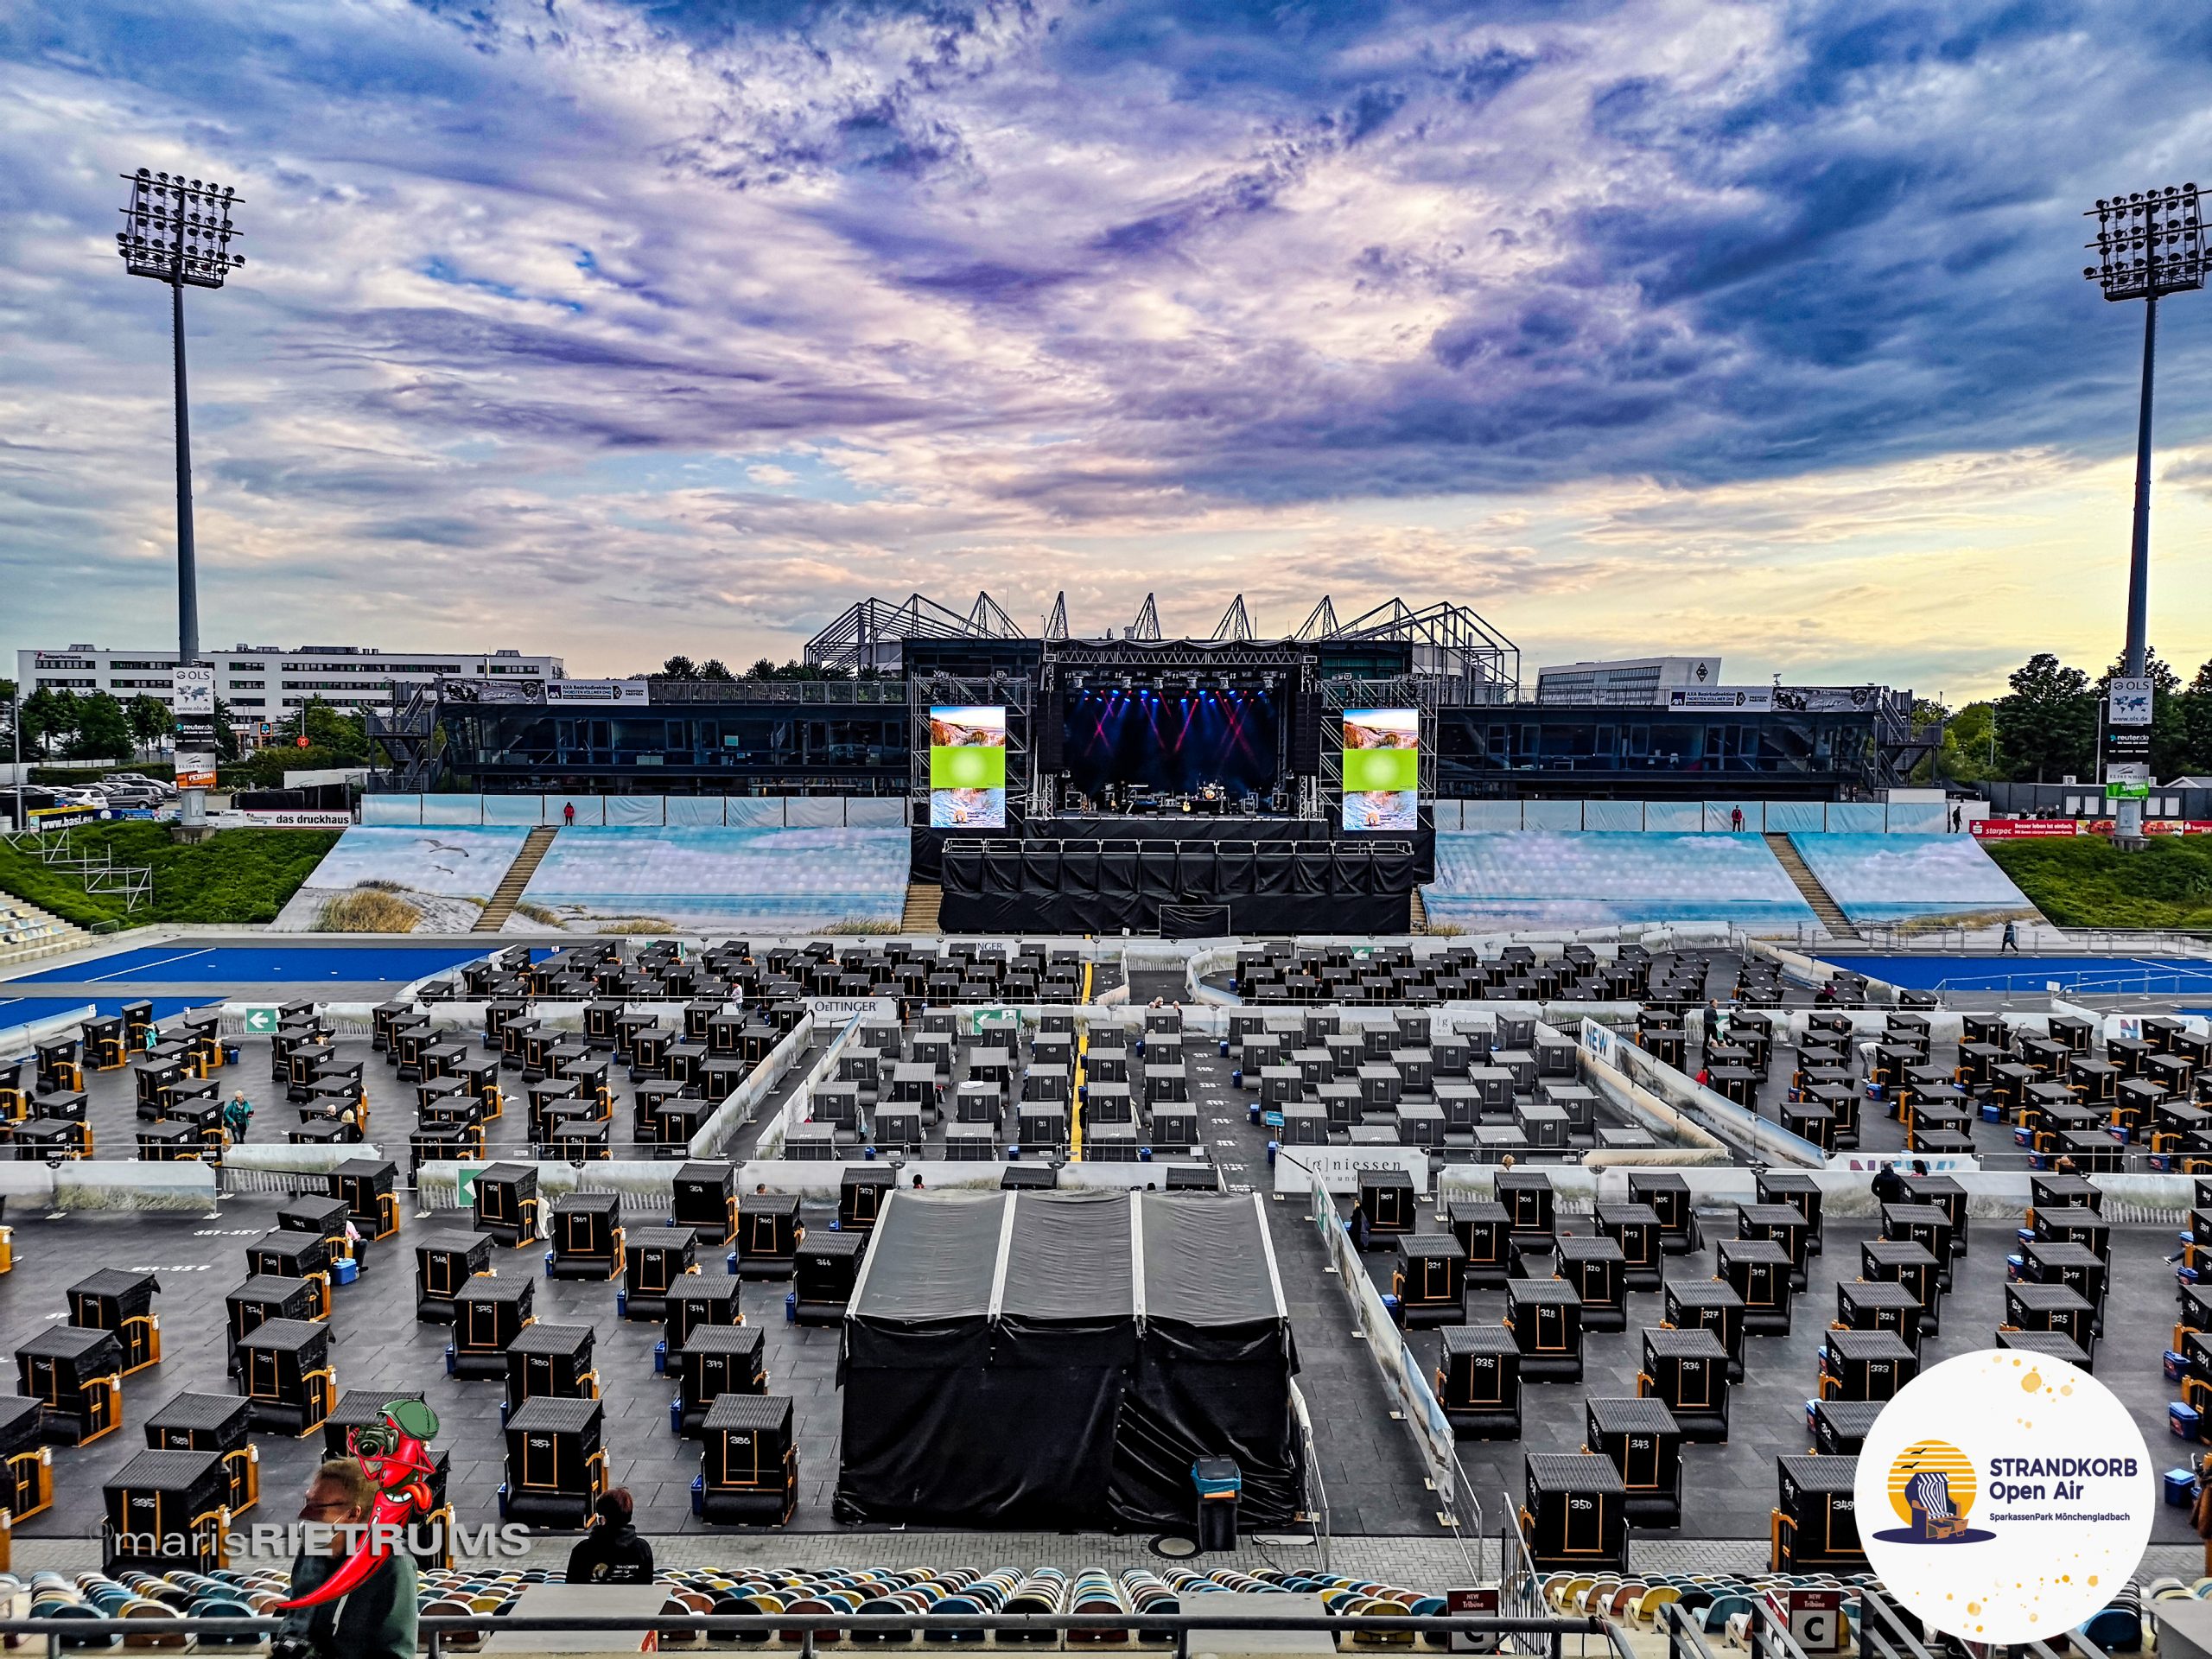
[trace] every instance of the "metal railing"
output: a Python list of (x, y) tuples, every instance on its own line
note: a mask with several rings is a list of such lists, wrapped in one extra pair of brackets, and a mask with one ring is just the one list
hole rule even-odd
[(111, 849), (103, 844), (96, 852), (79, 852), (73, 845), (69, 826), (55, 833), (27, 831), (5, 836), (8, 844), (35, 857), (51, 868), (76, 876), (86, 893), (122, 898), (126, 913), (151, 899), (152, 867), (117, 864)]
[(790, 681), (736, 680), (713, 682), (674, 681), (656, 677), (652, 681), (652, 704), (773, 704), (906, 707), (909, 700), (909, 685), (902, 679), (871, 681)]
[[(1191, 1633), (1238, 1630), (1409, 1635), (1437, 1638), (1446, 1646), (1454, 1636), (1486, 1641), (1495, 1649), (1565, 1659), (1567, 1637), (1603, 1637), (1618, 1655), (1627, 1651), (1619, 1634), (1599, 1617), (1346, 1616), (1294, 1613), (1272, 1618), (1241, 1609), (1164, 1614), (931, 1614), (791, 1613), (726, 1615), (422, 1615), (417, 1624), (423, 1652), (440, 1659), (448, 1637), (472, 1641), (491, 1630), (505, 1634), (657, 1632), (663, 1645), (672, 1637), (694, 1634), (766, 1643), (781, 1637), (810, 1657), (817, 1643), (854, 1637), (880, 1640), (968, 1641), (987, 1635), (1013, 1635), (1035, 1640), (1065, 1633), (1125, 1632), (1173, 1649), (1179, 1659), (1188, 1659)], [(0, 1620), (0, 1636), (12, 1648), (23, 1639), (42, 1637), (49, 1656), (76, 1649), (202, 1641), (241, 1644), (281, 1631), (284, 1622), (271, 1618), (185, 1618), (168, 1619), (33, 1618)]]

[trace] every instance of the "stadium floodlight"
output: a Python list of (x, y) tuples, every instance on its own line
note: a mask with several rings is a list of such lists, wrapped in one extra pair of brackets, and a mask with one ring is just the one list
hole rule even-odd
[[(240, 200), (232, 187), (142, 168), (124, 176), (131, 188), (130, 201), (123, 210), (126, 228), (117, 235), (118, 250), (130, 274), (165, 283), (171, 288), (176, 469), (180, 667), (199, 662), (199, 630), (190, 465), (183, 297), (186, 286), (217, 290), (245, 258), (230, 251), (230, 242), (238, 232), (231, 215)], [(180, 822), (189, 830), (205, 823), (205, 791), (186, 788), (180, 796)]]
[[(2127, 677), (2143, 677), (2146, 661), (2150, 486), (2157, 308), (2160, 297), (2203, 287), (2207, 262), (2198, 189), (2194, 182), (2100, 199), (2084, 215), (2097, 219), (2096, 238), (2086, 245), (2097, 252), (2098, 264), (2084, 268), (2084, 277), (2100, 283), (2107, 301), (2144, 300), (2145, 313), (2124, 670)], [(2114, 827), (2115, 842), (2139, 845), (2143, 836), (2143, 803), (2138, 797), (2118, 800)]]

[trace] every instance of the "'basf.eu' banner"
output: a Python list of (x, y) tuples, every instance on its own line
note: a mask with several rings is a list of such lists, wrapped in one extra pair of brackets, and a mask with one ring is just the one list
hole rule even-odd
[(1855, 1523), (1870, 1566), (1891, 1595), (1932, 1628), (1974, 1643), (2021, 1643), (2063, 1634), (2106, 1605), (2137, 1571), (2148, 1540), (2158, 1494), (2145, 1443), (2128, 1411), (2102, 1383), (2064, 1361), (2026, 1351), (1991, 1351), (1957, 1357), (1930, 1369), (1895, 1395), (1866, 1436), (1854, 1473)]
[(650, 682), (641, 679), (601, 680), (552, 679), (546, 683), (545, 701), (550, 703), (576, 703), (644, 705), (650, 702)]

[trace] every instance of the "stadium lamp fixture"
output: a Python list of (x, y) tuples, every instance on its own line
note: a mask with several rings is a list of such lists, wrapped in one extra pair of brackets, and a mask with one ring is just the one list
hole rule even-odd
[[(2099, 283), (2107, 302), (2142, 299), (2145, 313), (2124, 668), (2128, 678), (2141, 677), (2146, 660), (2150, 486), (2157, 310), (2159, 297), (2202, 288), (2207, 264), (2198, 188), (2192, 183), (2101, 198), (2084, 216), (2097, 219), (2096, 237), (2086, 245), (2096, 252), (2099, 263), (2084, 268), (2084, 277)], [(2138, 846), (2143, 842), (2143, 802), (2131, 796), (2116, 803), (2114, 842)]]
[[(245, 262), (229, 247), (238, 231), (232, 215), (240, 199), (232, 187), (142, 168), (124, 176), (131, 188), (130, 200), (122, 210), (126, 227), (117, 235), (118, 251), (130, 274), (165, 283), (171, 289), (176, 471), (180, 666), (199, 663), (199, 627), (190, 464), (183, 302), (186, 286), (219, 290), (230, 272)], [(205, 790), (187, 787), (180, 797), (180, 823), (189, 830), (205, 824)], [(212, 715), (203, 729), (195, 713), (189, 728), (181, 722), (176, 735), (210, 753), (214, 747)]]

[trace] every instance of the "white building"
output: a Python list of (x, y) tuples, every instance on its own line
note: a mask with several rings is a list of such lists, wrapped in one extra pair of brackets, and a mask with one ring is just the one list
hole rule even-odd
[(1535, 699), (1539, 703), (1630, 706), (1666, 706), (1672, 690), (1719, 685), (1720, 679), (1720, 658), (1713, 656), (1584, 661), (1537, 669)]
[[(239, 645), (226, 652), (202, 648), (201, 658), (215, 668), (216, 695), (230, 711), (233, 726), (246, 733), (273, 728), (314, 698), (351, 713), (371, 708), (386, 713), (406, 702), (415, 687), (444, 677), (541, 681), (564, 677), (563, 659), (503, 650), (478, 654), (384, 651), (375, 647), (310, 645), (291, 648)], [(111, 694), (124, 702), (143, 694), (172, 702), (175, 652), (111, 650), (74, 644), (66, 648), (18, 651), (16, 681), (24, 697), (41, 688)]]

